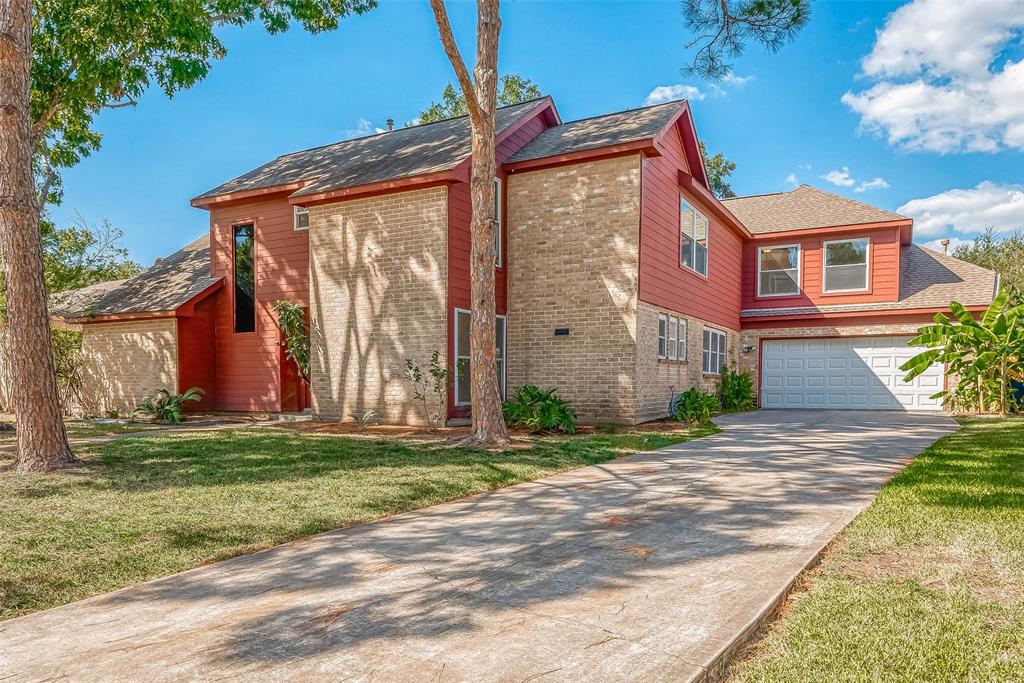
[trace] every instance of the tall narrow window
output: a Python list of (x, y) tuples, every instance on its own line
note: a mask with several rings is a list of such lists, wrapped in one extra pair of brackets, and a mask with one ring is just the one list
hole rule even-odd
[(658, 340), (658, 358), (667, 358), (667, 334), (668, 320), (665, 315), (659, 315)]
[(495, 177), (494, 182), (494, 197), (495, 233), (495, 262), (498, 267), (503, 266), (503, 227), (502, 204), (502, 183), (500, 178)]
[(234, 226), (233, 232), (234, 314), (234, 332), (239, 333), (255, 332), (256, 327), (255, 313), (254, 228), (252, 224)]
[[(454, 355), (455, 361), (454, 401), (456, 405), (467, 405), (471, 402), (470, 365), (470, 311), (456, 309), (455, 316), (455, 351)], [(496, 332), (495, 347), (496, 369), (498, 377), (499, 391), (502, 399), (506, 398), (506, 345), (507, 341), (505, 316), (497, 315), (496, 320)]]
[(680, 264), (685, 267), (702, 275), (707, 276), (709, 224), (707, 218), (693, 207), (680, 195)]
[(781, 246), (763, 247), (759, 248), (758, 271), (758, 296), (776, 296), (799, 294), (799, 259), (800, 250), (798, 245)]
[(835, 241), (827, 241), (823, 243), (824, 253), (824, 292), (861, 291), (868, 289), (868, 256), (870, 240), (865, 238), (851, 240)]

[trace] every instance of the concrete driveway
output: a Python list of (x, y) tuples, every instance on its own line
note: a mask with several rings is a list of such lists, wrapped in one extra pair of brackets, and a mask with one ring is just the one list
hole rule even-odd
[(932, 414), (760, 411), (723, 418), (721, 434), (444, 505), (322, 535), (0, 624), (0, 680), (282, 680), (480, 681), (687, 680), (702, 676), (737, 638), (783, 595), (797, 573), (869, 502), (879, 487), (914, 455), (956, 427), (950, 419)]

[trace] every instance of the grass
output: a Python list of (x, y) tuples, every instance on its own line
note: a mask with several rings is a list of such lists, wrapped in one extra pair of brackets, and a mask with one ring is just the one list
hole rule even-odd
[[(544, 437), (502, 452), (393, 441), (310, 435), (275, 430), (247, 429), (119, 439), (78, 449), (88, 466), (40, 476), (0, 472), (0, 620), (51, 607), (232, 556), (249, 553), (296, 538), (401, 512), (683, 441), (718, 431), (710, 427), (685, 433), (621, 433), (568, 437)], [(0, 453), (0, 466), (10, 462), (11, 455)]]
[(854, 680), (915, 681), (1024, 681), (1024, 419), (965, 419), (960, 431), (941, 440), (923, 453), (881, 491), (874, 503), (841, 535), (821, 564), (805, 576), (784, 612), (748, 658), (732, 667), (732, 682)]

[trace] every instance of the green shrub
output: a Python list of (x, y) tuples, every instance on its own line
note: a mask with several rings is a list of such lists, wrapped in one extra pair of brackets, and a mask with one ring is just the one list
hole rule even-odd
[(702, 425), (709, 424), (712, 414), (721, 411), (721, 404), (715, 395), (703, 392), (696, 387), (692, 387), (677, 397), (674, 417), (678, 420), (693, 424)]
[(172, 424), (177, 424), (181, 422), (183, 403), (190, 401), (200, 401), (205, 392), (202, 388), (193, 387), (181, 394), (173, 394), (164, 389), (159, 390), (157, 394), (145, 398), (133, 412), (133, 416), (139, 412), (148, 415), (160, 422), (166, 422)]
[(723, 411), (742, 411), (753, 410), (756, 406), (755, 402), (752, 376), (747, 372), (738, 373), (724, 366), (721, 375), (721, 381), (719, 391), (719, 400)]
[(554, 431), (569, 433), (575, 433), (575, 422), (576, 414), (568, 403), (557, 396), (555, 388), (541, 389), (534, 385), (525, 385), (515, 390), (513, 400), (504, 404), (504, 416), (508, 424), (526, 427), (535, 432)]

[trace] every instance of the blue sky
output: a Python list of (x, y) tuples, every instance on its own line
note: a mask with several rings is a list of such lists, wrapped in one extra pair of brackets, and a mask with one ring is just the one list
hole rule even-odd
[[(712, 152), (721, 151), (738, 165), (731, 182), (739, 194), (779, 191), (804, 182), (916, 217), (921, 242), (944, 237), (967, 238), (989, 224), (1005, 230), (1024, 226), (1024, 0), (873, 2), (815, 2), (811, 22), (795, 41), (773, 56), (753, 45), (735, 64), (731, 81), (714, 85), (680, 76), (687, 34), (678, 2), (503, 2), (500, 69), (529, 77), (554, 98), (564, 121), (640, 106), (661, 88), (690, 97), (699, 134)], [(93, 224), (107, 218), (123, 231), (132, 257), (147, 265), (207, 231), (207, 212), (188, 207), (190, 198), (277, 155), (374, 131), (390, 116), (400, 123), (413, 119), (453, 78), (426, 1), (385, 2), (375, 12), (346, 20), (338, 31), (313, 37), (298, 30), (270, 37), (256, 25), (222, 32), (229, 53), (202, 84), (169, 100), (158, 91), (145, 96), (137, 108), (105, 111), (97, 122), (104, 136), (103, 149), (65, 173), (65, 202), (53, 211), (59, 222), (70, 222), (77, 213)], [(449, 11), (465, 55), (473, 54), (474, 5), (451, 1)]]

